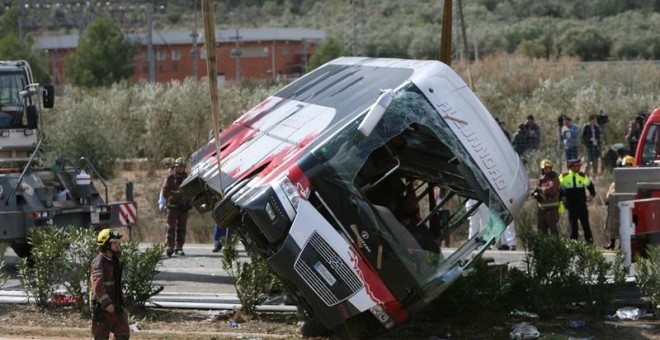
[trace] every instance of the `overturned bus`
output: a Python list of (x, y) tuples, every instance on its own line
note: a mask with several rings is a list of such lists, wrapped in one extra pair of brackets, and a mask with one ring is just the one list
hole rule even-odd
[[(220, 134), (218, 158), (214, 139), (192, 155), (191, 173), (182, 186), (184, 193), (192, 198), (197, 211), (211, 211), (217, 223), (237, 230), (247, 248), (263, 257), (307, 312), (325, 328), (342, 337), (366, 337), (376, 335), (401, 324), (447, 289), (500, 235), (524, 202), (527, 193), (528, 177), (523, 165), (496, 121), (461, 78), (444, 63), (430, 61), (347, 57), (331, 61), (278, 91), (245, 114)], [(488, 205), (489, 213), (487, 223), (476, 236), (463, 242), (452, 253), (440, 251), (441, 240), (465, 226), (464, 220), (482, 204)], [(466, 211), (465, 204), (469, 198), (480, 203)]]

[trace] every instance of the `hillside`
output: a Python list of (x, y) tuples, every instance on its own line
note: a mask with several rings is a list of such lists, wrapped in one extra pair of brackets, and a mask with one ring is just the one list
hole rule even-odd
[[(660, 59), (660, 37), (656, 34), (660, 29), (660, 0), (580, 0), (547, 0), (543, 1), (523, 0), (463, 0), (463, 6), (470, 59), (478, 59), (490, 54), (502, 52), (517, 52), (530, 57), (553, 58), (560, 56), (575, 56), (587, 60)], [(404, 2), (393, 0), (320, 0), (216, 0), (214, 5), (217, 28), (250, 27), (305, 27), (325, 30), (330, 38), (344, 47), (345, 53), (377, 57), (400, 57), (424, 59), (437, 59), (444, 0), (422, 0)], [(36, 34), (51, 33), (73, 33), (89, 24), (95, 16), (109, 12), (126, 32), (146, 31), (148, 13), (153, 13), (153, 26), (156, 33), (167, 30), (191, 30), (202, 26), (201, 11), (198, 1), (177, 2), (161, 0), (122, 2), (89, 2), (81, 6), (79, 1), (42, 0), (33, 2), (31, 9), (22, 12), (22, 29)], [(463, 52), (457, 15), (455, 10), (454, 40), (458, 58)], [(147, 3), (153, 3), (153, 11), (149, 12)], [(0, 14), (3, 18), (7, 10), (2, 8)]]

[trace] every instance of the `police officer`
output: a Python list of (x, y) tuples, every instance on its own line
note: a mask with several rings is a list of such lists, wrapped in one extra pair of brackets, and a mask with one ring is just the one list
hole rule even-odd
[[(595, 195), (595, 188), (589, 177), (584, 173), (580, 171), (581, 162), (580, 159), (572, 159), (568, 161), (569, 171), (561, 174), (559, 178), (561, 190), (565, 200), (568, 211), (569, 219), (571, 227), (571, 239), (578, 239), (578, 218), (583, 226), (585, 240), (589, 243), (593, 242), (589, 221), (587, 204)], [(588, 199), (586, 195), (586, 189), (590, 194)]]
[(97, 238), (97, 243), (99, 247), (99, 253), (93, 261), (91, 267), (91, 294), (92, 325), (91, 329), (94, 339), (108, 339), (111, 331), (117, 339), (129, 339), (130, 333), (128, 322), (128, 312), (124, 309), (122, 287), (122, 271), (123, 265), (120, 257), (119, 240), (122, 236), (117, 232), (108, 228), (100, 231)]
[(548, 159), (543, 159), (540, 163), (541, 174), (532, 195), (536, 199), (538, 208), (537, 213), (537, 227), (538, 231), (555, 236), (559, 236), (557, 225), (559, 218), (559, 203), (560, 187), (559, 176), (553, 169), (553, 163)]
[(183, 246), (185, 242), (188, 213), (192, 206), (191, 202), (180, 190), (180, 186), (187, 175), (185, 171), (186, 163), (183, 158), (177, 158), (173, 165), (173, 169), (163, 183), (161, 193), (166, 203), (160, 206), (161, 211), (167, 209), (167, 247), (166, 253), (169, 258), (174, 254), (184, 256)]

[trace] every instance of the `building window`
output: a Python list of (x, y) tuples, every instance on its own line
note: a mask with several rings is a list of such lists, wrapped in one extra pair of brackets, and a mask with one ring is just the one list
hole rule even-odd
[(158, 50), (156, 54), (156, 60), (161, 61), (163, 61), (167, 59), (167, 55), (165, 51)]
[(173, 50), (171, 53), (171, 59), (174, 60), (180, 60), (181, 58), (181, 51), (177, 50)]
[(233, 58), (239, 56), (242, 58), (257, 58), (261, 57), (261, 58), (269, 56), (268, 48), (262, 47), (257, 47), (255, 48), (241, 48), (237, 50), (236, 48), (232, 48), (229, 55)]

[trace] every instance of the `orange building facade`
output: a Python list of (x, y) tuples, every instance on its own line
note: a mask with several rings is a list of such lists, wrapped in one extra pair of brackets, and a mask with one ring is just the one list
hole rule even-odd
[[(247, 79), (292, 79), (298, 77), (304, 73), (310, 56), (325, 38), (324, 31), (298, 28), (260, 28), (256, 29), (216, 30), (216, 57), (219, 84), (230, 84)], [(150, 69), (153, 64), (153, 78), (155, 82), (165, 83), (174, 80), (182, 80), (189, 77), (195, 77), (195, 68), (198, 79), (207, 76), (206, 51), (203, 38), (205, 33), (199, 32), (197, 45), (193, 41), (193, 33), (180, 32), (156, 32), (152, 34), (152, 63), (149, 62), (149, 45), (146, 33), (127, 35), (127, 39), (137, 42), (138, 48), (135, 57), (135, 72), (130, 81), (135, 83), (144, 80), (150, 80)], [(65, 35), (63, 36), (45, 36), (36, 38), (36, 48), (44, 51), (48, 61), (48, 66), (53, 84), (57, 86), (68, 84), (64, 66), (66, 59), (77, 49), (78, 35)]]

